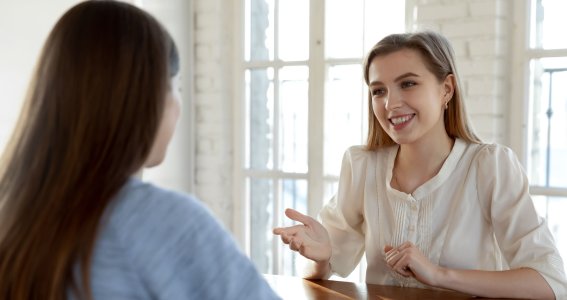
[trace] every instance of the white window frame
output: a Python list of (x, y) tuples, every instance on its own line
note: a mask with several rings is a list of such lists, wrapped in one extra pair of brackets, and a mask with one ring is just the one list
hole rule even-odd
[[(246, 83), (243, 75), (246, 69), (253, 67), (257, 68), (270, 67), (277, 68), (290, 65), (297, 65), (302, 62), (291, 63), (278, 61), (268, 63), (258, 62), (247, 62), (243, 59), (245, 55), (245, 17), (246, 11), (245, 0), (238, 0), (236, 6), (234, 45), (235, 79), (233, 88), (235, 92), (233, 133), (234, 139), (233, 194), (235, 198), (233, 217), (234, 235), (247, 255), (251, 254), (250, 243), (251, 245), (250, 228), (251, 209), (246, 192), (246, 180), (249, 175), (255, 175), (264, 179), (271, 179), (274, 183), (282, 179), (305, 179), (307, 183), (307, 215), (316, 216), (321, 208), (328, 199), (325, 199), (325, 181), (338, 181), (338, 176), (329, 176), (324, 174), (324, 116), (325, 112), (324, 105), (326, 68), (330, 65), (338, 65), (361, 64), (361, 58), (343, 59), (336, 59), (326, 58), (324, 54), (325, 20), (325, 0), (310, 0), (309, 57), (305, 65), (309, 67), (308, 95), (309, 99), (308, 134), (308, 171), (306, 175), (302, 174), (287, 173), (270, 170), (265, 171), (251, 170), (244, 169), (247, 145), (245, 145), (246, 103)], [(283, 269), (282, 260), (282, 251), (289, 250), (282, 247), (273, 246), (274, 263), (274, 273), (280, 274)], [(279, 213), (281, 204), (279, 191), (274, 194), (274, 216), (274, 223), (279, 225), (285, 216)], [(412, 28), (413, 4), (415, 0), (406, 0), (406, 28)], [(353, 273), (354, 277), (364, 278), (365, 268), (361, 268), (358, 275)], [(276, 104), (279, 97), (275, 92)], [(275, 78), (273, 82), (277, 83), (279, 79)], [(279, 31), (276, 26), (275, 35)]]
[[(511, 71), (511, 96), (509, 102), (510, 117), (509, 124), (509, 145), (517, 154), (523, 165), (527, 167), (528, 155), (528, 131), (530, 86), (530, 60), (539, 58), (563, 56), (567, 58), (567, 49), (556, 49), (552, 50), (536, 49), (530, 49), (530, 30), (531, 0), (515, 1), (514, 6), (513, 20), (515, 27), (512, 56), (513, 61)], [(546, 187), (533, 185), (530, 185), (530, 193), (534, 196), (544, 196), (567, 197), (567, 188)]]
[[(323, 156), (323, 109), (325, 62), (323, 55), (324, 18), (324, 14), (318, 13), (324, 10), (324, 0), (310, 0), (310, 53), (310, 57), (304, 64), (309, 67), (309, 88), (308, 146), (308, 170), (307, 175), (281, 172), (269, 170), (263, 171), (244, 170), (244, 165), (246, 152), (245, 137), (245, 86), (244, 71), (251, 67), (274, 67), (291, 66), (299, 64), (277, 61), (266, 64), (259, 62), (245, 62), (243, 58), (245, 54), (244, 31), (245, 1), (239, 0), (235, 28), (235, 55), (234, 59), (236, 67), (234, 71), (235, 77), (234, 91), (236, 96), (234, 114), (235, 126), (233, 127), (234, 145), (233, 192), (235, 196), (235, 208), (233, 213), (234, 223), (234, 234), (247, 255), (250, 255), (250, 204), (247, 200), (245, 181), (249, 175), (258, 175), (265, 179), (271, 179), (275, 182), (282, 179), (307, 179), (308, 193), (308, 214), (312, 216), (316, 215), (323, 204)], [(281, 262), (281, 248), (277, 247), (273, 249), (275, 261)], [(279, 193), (274, 193), (274, 203), (280, 204)], [(274, 213), (274, 222), (277, 223), (284, 217)], [(282, 270), (282, 265), (275, 264), (275, 274)], [(278, 82), (276, 77), (273, 82)], [(316, 98), (320, 101), (312, 101)], [(278, 210), (277, 204), (274, 209)], [(276, 103), (278, 96), (276, 92)], [(277, 27), (275, 32), (277, 36)]]

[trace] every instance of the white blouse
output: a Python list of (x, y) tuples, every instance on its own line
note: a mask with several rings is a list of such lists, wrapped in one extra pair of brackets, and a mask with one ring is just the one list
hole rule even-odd
[(445, 267), (457, 269), (500, 270), (528, 267), (537, 270), (550, 285), (558, 300), (567, 297), (567, 287), (562, 260), (554, 244), (553, 238), (544, 220), (538, 216), (528, 190), (528, 181), (521, 165), (510, 148), (495, 144), (469, 144), (458, 138), (438, 174), (409, 194), (394, 189), (390, 185), (395, 158), (398, 150), (398, 145), (368, 152), (361, 146), (353, 146), (344, 153), (337, 194), (320, 212), (320, 219), (330, 235), (332, 244), (331, 266), (334, 273), (344, 277), (351, 273), (365, 252), (367, 262), (366, 279), (367, 283), (421, 287), (426, 287), (413, 278), (406, 278), (390, 270), (385, 263), (383, 250), (386, 245), (396, 246), (406, 241), (413, 242), (432, 263)]

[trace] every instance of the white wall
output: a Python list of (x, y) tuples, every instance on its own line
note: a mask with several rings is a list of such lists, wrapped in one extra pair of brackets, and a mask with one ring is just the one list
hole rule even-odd
[(34, 0), (16, 1), (0, 0), (0, 152), (4, 149), (5, 143), (9, 138), (18, 115), (37, 59), (49, 32), (57, 20), (66, 10), (79, 1), (75, 0), (60, 0), (54, 1)]
[(159, 20), (172, 36), (175, 41), (179, 51), (181, 67), (180, 71), (182, 90), (182, 113), (172, 140), (169, 146), (165, 161), (160, 165), (154, 168), (144, 170), (143, 175), (144, 180), (155, 182), (162, 186), (190, 193), (194, 192), (194, 139), (195, 133), (194, 118), (194, 90), (193, 86), (194, 66), (193, 0), (138, 0), (137, 3)]
[[(63, 13), (80, 0), (33, 0), (13, 1), (1, 0), (0, 5), (0, 100), (0, 149), (3, 149), (12, 131), (24, 98), (30, 78), (44, 42), (55, 23)], [(191, 122), (193, 118), (192, 97), (193, 34), (192, 1), (180, 0), (157, 0), (135, 1), (128, 1), (142, 6), (159, 20), (169, 30), (177, 44), (181, 58), (182, 91), (184, 99), (182, 117), (169, 149), (167, 158), (162, 165), (144, 172), (144, 178), (158, 182), (162, 185), (189, 192), (193, 190), (193, 128)]]

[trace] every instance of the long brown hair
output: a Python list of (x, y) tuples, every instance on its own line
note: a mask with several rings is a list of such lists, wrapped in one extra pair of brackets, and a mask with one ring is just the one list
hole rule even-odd
[[(364, 76), (367, 86), (369, 83), (369, 67), (373, 60), (378, 56), (383, 56), (402, 49), (410, 49), (418, 51), (421, 55), (427, 68), (437, 78), (439, 82), (443, 82), (448, 75), (454, 74), (454, 91), (453, 96), (448, 103), (448, 107), (445, 111), (444, 116), (444, 122), (448, 135), (452, 138), (460, 138), (468, 142), (475, 143), (480, 143), (481, 141), (474, 132), (468, 120), (463, 99), (462, 93), (452, 48), (448, 40), (440, 34), (430, 31), (423, 31), (423, 32), (395, 34), (387, 36), (378, 42), (369, 52), (364, 61)], [(370, 150), (374, 150), (385, 146), (394, 145), (395, 143), (380, 125), (373, 113), (371, 92), (369, 90), (368, 95), (368, 108), (369, 110), (368, 121), (369, 126), (366, 149)]]
[[(88, 1), (76, 5), (64, 14), (52, 30), (44, 46), (28, 91), (28, 95), (15, 131), (3, 157), (0, 178), (0, 299), (65, 299), (67, 291), (75, 291), (80, 298), (91, 298), (89, 283), (90, 261), (97, 234), (105, 209), (130, 176), (142, 167), (150, 151), (161, 120), (170, 76), (178, 72), (177, 52), (170, 37), (157, 21), (147, 13), (129, 4), (111, 1)], [(74, 278), (74, 270), (81, 270), (78, 282)]]

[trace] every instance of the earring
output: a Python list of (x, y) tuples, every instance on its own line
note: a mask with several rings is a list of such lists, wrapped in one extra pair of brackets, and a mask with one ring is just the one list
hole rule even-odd
[(448, 109), (448, 102), (450, 101), (446, 101), (444, 106), (445, 110)]

